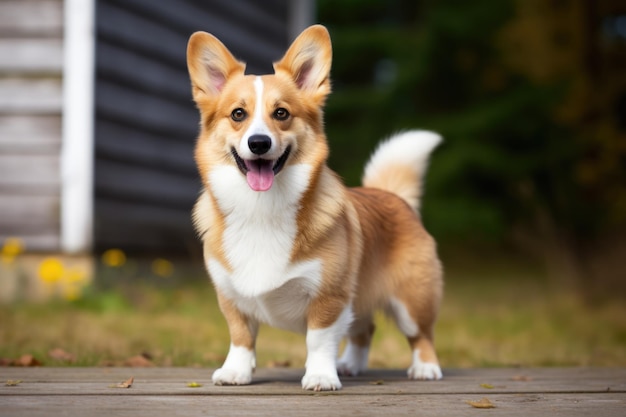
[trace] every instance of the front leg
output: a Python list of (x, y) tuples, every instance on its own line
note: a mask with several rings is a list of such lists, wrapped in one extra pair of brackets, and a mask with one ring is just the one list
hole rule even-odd
[(258, 322), (246, 316), (237, 309), (231, 300), (226, 298), (217, 291), (220, 308), (228, 324), (231, 340), (230, 348), (226, 359), (223, 365), (213, 373), (212, 380), (215, 385), (245, 385), (250, 384), (256, 364), (255, 353), (255, 342), (258, 329)]
[(306, 342), (307, 350), (306, 371), (302, 381), (302, 388), (316, 391), (339, 390), (342, 386), (338, 377), (336, 364), (339, 344), (346, 333), (352, 320), (352, 310), (350, 304), (337, 300), (332, 300), (320, 297), (312, 302), (308, 315)]

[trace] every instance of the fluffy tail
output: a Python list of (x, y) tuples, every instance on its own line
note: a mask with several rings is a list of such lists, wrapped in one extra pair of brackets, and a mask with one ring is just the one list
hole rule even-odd
[(442, 140), (441, 136), (433, 132), (427, 131), (414, 130), (397, 134), (380, 144), (366, 165), (362, 182), (365, 187), (371, 187), (386, 190), (399, 196), (407, 202), (415, 211), (419, 210), (423, 181), (428, 163), (428, 159), (431, 152)]

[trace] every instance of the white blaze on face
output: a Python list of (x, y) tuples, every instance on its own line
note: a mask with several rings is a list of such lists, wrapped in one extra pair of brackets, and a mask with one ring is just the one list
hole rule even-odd
[[(261, 77), (257, 76), (254, 81), (254, 86), (256, 97), (255, 105), (250, 125), (240, 140), (239, 149), (239, 154), (243, 159), (248, 170), (246, 177), (249, 187), (255, 191), (266, 191), (270, 189), (274, 180), (274, 173), (273, 169), (276, 158), (272, 157), (276, 150), (276, 141), (271, 132), (264, 119), (266, 112), (263, 98), (264, 84)], [(263, 135), (271, 138), (271, 146), (265, 155), (270, 156), (266, 160), (263, 156), (260, 158), (251, 151), (248, 143), (249, 138), (254, 135)]]
[(238, 151), (240, 156), (245, 159), (253, 159), (258, 157), (249, 150), (248, 141), (249, 137), (253, 135), (268, 135), (272, 140), (272, 146), (268, 152), (268, 153), (272, 153), (276, 146), (276, 142), (269, 128), (265, 122), (264, 117), (266, 111), (263, 98), (264, 88), (264, 84), (262, 79), (260, 76), (256, 76), (253, 83), (256, 97), (253, 114), (248, 116), (253, 117), (250, 125), (241, 138)]

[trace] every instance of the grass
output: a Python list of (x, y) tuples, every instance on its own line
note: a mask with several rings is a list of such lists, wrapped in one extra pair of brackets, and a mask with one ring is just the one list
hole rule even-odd
[[(446, 294), (437, 327), (436, 342), (441, 363), (445, 367), (556, 366), (626, 366), (626, 305), (617, 299), (593, 306), (586, 304), (572, 288), (552, 284), (538, 272), (524, 266), (505, 265), (485, 267), (450, 267), (447, 273)], [(229, 344), (227, 328), (217, 306), (214, 293), (208, 281), (195, 279), (192, 283), (162, 286), (140, 280), (132, 285), (118, 281), (104, 289), (90, 289), (80, 298), (72, 302), (57, 300), (40, 303), (17, 302), (0, 306), (0, 358), (15, 358), (28, 353), (49, 365), (65, 365), (63, 361), (48, 358), (49, 350), (60, 348), (75, 355), (74, 365), (85, 366), (116, 364), (123, 365), (128, 358), (146, 352), (158, 366), (218, 366), (224, 358)], [(305, 360), (304, 336), (262, 326), (257, 346), (258, 366), (280, 363), (302, 368)], [(404, 338), (384, 316), (379, 315), (370, 360), (370, 367), (402, 368), (409, 366), (410, 354)]]

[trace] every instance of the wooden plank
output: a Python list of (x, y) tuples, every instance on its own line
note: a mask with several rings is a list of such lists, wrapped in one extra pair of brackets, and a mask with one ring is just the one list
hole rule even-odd
[(61, 144), (61, 124), (62, 120), (60, 115), (28, 115), (0, 114), (0, 153), (38, 153), (53, 154), (59, 151)]
[[(199, 117), (190, 100), (187, 105), (180, 104), (162, 98), (155, 93), (150, 92), (136, 91), (121, 85), (102, 80), (96, 86), (96, 109), (98, 117), (124, 124), (158, 132), (175, 137), (195, 138), (197, 134)], [(96, 141), (100, 140), (96, 136)]]
[(95, 233), (98, 237), (97, 243), (98, 249), (106, 249), (120, 246), (130, 250), (173, 251), (180, 253), (189, 253), (192, 247), (200, 248), (200, 244), (193, 230), (191, 219), (191, 206), (179, 209), (170, 208), (157, 204), (145, 204), (100, 198), (96, 198), (95, 215)]
[(305, 396), (262, 395), (258, 396), (216, 396), (206, 397), (198, 392), (191, 392), (187, 395), (136, 396), (100, 396), (76, 394), (72, 395), (36, 396), (7, 396), (3, 401), (0, 416), (12, 416), (49, 417), (73, 415), (88, 415), (94, 417), (108, 417), (112, 415), (121, 415), (128, 417), (149, 415), (154, 417), (191, 416), (201, 415), (216, 416), (313, 416), (327, 417), (332, 416), (413, 416), (428, 417), (478, 415), (484, 414), (511, 417), (549, 416), (556, 417), (587, 417), (591, 416), (614, 417), (623, 417), (626, 404), (626, 394), (595, 394), (499, 395), (488, 396), (496, 408), (491, 410), (473, 409), (467, 402), (480, 400), (474, 396), (425, 394), (413, 397), (405, 396), (350, 396), (325, 393)]
[(60, 114), (62, 107), (62, 83), (60, 77), (33, 79), (13, 77), (0, 78), (0, 113), (54, 114)]
[(186, 50), (187, 36), (151, 20), (147, 16), (134, 14), (123, 8), (105, 1), (98, 1), (97, 6), (97, 19), (96, 23), (98, 37), (106, 42), (120, 44), (132, 49), (138, 50), (147, 55), (152, 55), (163, 61), (175, 66), (179, 66), (186, 62)]
[[(444, 369), (444, 379), (437, 381), (413, 381), (408, 379), (404, 370), (371, 369), (356, 377), (341, 377), (343, 388), (339, 393), (368, 396), (373, 395), (467, 394), (478, 395), (529, 393), (626, 393), (626, 368), (489, 368), (485, 369)], [(240, 386), (215, 386), (209, 382), (213, 369), (183, 368), (51, 368), (43, 367), (26, 369), (2, 368), (3, 378), (20, 380), (38, 385), (32, 389), (40, 395), (54, 395), (66, 392), (72, 384), (80, 383), (83, 387), (82, 394), (137, 395), (183, 394), (189, 391), (185, 385), (188, 380), (203, 383), (202, 394), (207, 395), (300, 395), (308, 393), (300, 388), (300, 381), (305, 370), (293, 368), (260, 368), (255, 371), (252, 385)], [(107, 382), (125, 379), (131, 376), (135, 377), (136, 389), (119, 392), (109, 390)], [(0, 394), (17, 393), (0, 387)], [(488, 384), (494, 388), (485, 388), (480, 384)]]
[(192, 179), (197, 178), (197, 172), (193, 156), (195, 138), (186, 137), (166, 137), (143, 130), (139, 130), (105, 121), (99, 121), (98, 126), (96, 149), (98, 156), (104, 159), (112, 160), (156, 168), (164, 171), (177, 173), (185, 175)]
[(24, 39), (6, 39), (0, 39), (0, 73), (9, 73), (14, 72), (39, 74), (44, 73), (61, 74), (63, 63), (63, 41), (59, 38), (54, 38), (34, 39), (30, 38)]
[(58, 193), (60, 182), (60, 171), (58, 155), (12, 155), (2, 154), (0, 157), (0, 192), (5, 193), (7, 189), (22, 193), (44, 193), (49, 195), (53, 195)]
[(63, 27), (63, 0), (2, 0), (0, 3), (0, 36), (4, 37), (19, 36), (61, 36)]
[(172, 67), (151, 56), (140, 55), (136, 50), (109, 44), (104, 41), (99, 41), (96, 53), (96, 61), (98, 77), (125, 83), (133, 88), (151, 92), (162, 97), (167, 97), (185, 104), (191, 103), (191, 86), (188, 74), (182, 63), (179, 68)]
[(191, 207), (200, 189), (200, 184), (191, 177), (152, 168), (144, 167), (138, 164), (128, 164), (109, 161), (96, 160), (96, 177), (95, 184), (96, 196), (115, 196), (125, 201), (144, 202), (149, 202), (167, 207), (183, 208)]
[[(144, 415), (148, 409), (151, 416), (226, 415), (247, 415), (266, 416), (298, 414), (306, 416), (355, 415), (363, 416), (402, 415), (438, 416), (488, 413), (506, 416), (622, 416), (626, 403), (626, 369), (492, 369), (444, 370), (444, 380), (432, 382), (407, 380), (403, 371), (385, 370), (371, 370), (359, 377), (342, 379), (345, 388), (336, 392), (315, 393), (301, 390), (299, 382), (303, 369), (258, 369), (252, 385), (236, 387), (217, 387), (210, 383), (211, 370), (184, 368), (3, 368), (3, 379), (23, 381), (17, 386), (0, 386), (0, 416), (19, 415), (41, 416), (82, 415), (104, 416), (122, 414), (126, 416)], [(477, 400), (487, 397), (497, 408), (490, 410), (473, 409), (467, 402)], [(109, 388), (114, 384), (131, 377), (135, 378), (131, 389)], [(191, 381), (202, 383), (202, 387), (193, 389), (186, 385)], [(481, 383), (490, 383), (494, 388), (484, 388)], [(521, 375), (529, 379), (525, 381), (514, 378)]]
[(46, 234), (39, 232), (32, 234), (18, 233), (20, 234), (7, 234), (0, 230), (0, 241), (3, 242), (10, 237), (19, 237), (29, 252), (56, 252), (60, 250), (60, 236), (58, 231)]
[[(209, 9), (203, 1), (193, 1), (177, 4), (175, 8), (166, 2), (156, 3), (150, 0), (121, 0), (126, 7), (140, 14), (148, 14), (154, 19), (169, 25), (184, 33), (190, 30), (210, 30), (206, 28), (230, 26), (224, 21), (229, 21), (231, 28), (236, 27), (238, 33), (245, 37), (250, 36), (257, 39), (243, 39), (243, 43), (254, 44), (259, 38), (253, 34), (260, 35), (275, 48), (286, 42), (285, 24), (288, 18), (288, 1), (283, 0), (275, 1), (273, 5), (271, 1), (247, 1), (243, 7), (241, 2), (229, 0), (213, 0)], [(120, 3), (120, 0), (107, 0), (113, 3)]]
[[(173, 27), (168, 20), (158, 21), (147, 13), (134, 13), (126, 9), (126, 4), (120, 6), (115, 2), (103, 2), (98, 2), (97, 32), (103, 41), (121, 44), (140, 51), (145, 54), (154, 56), (177, 67), (186, 62), (186, 46), (189, 36), (196, 30), (211, 31), (222, 39), (234, 54), (250, 64), (248, 69), (254, 72), (265, 73), (271, 71), (271, 62), (279, 58), (283, 54), (287, 36), (285, 27), (285, 42), (278, 45), (272, 41), (268, 41), (262, 29), (251, 32), (247, 31), (245, 25), (237, 22), (237, 13), (221, 15), (214, 5), (210, 8), (206, 6), (192, 9), (195, 13), (188, 16), (185, 29)], [(155, 7), (154, 2), (150, 2), (150, 9)], [(176, 7), (185, 7), (182, 3)], [(239, 7), (239, 11), (246, 8)], [(170, 12), (176, 14), (175, 10)]]
[(59, 213), (60, 197), (57, 195), (19, 195), (3, 193), (0, 196), (0, 230), (4, 234), (17, 236), (24, 234), (34, 235), (58, 233), (59, 229)]

